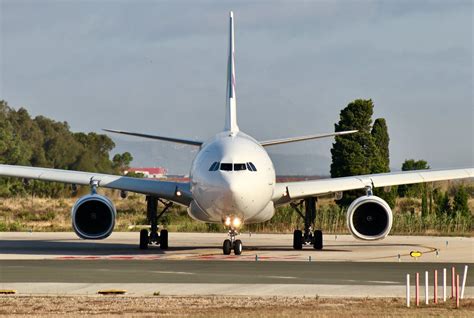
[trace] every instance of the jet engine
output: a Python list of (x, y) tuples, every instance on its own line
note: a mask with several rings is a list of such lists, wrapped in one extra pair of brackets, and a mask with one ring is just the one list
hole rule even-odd
[(364, 240), (376, 240), (385, 238), (391, 230), (393, 217), (391, 209), (387, 202), (379, 197), (372, 195), (360, 197), (353, 201), (349, 207), (347, 213), (347, 223), (350, 231), (356, 238)]
[(74, 230), (78, 236), (84, 239), (103, 239), (109, 236), (112, 232), (115, 224), (116, 210), (114, 205), (107, 197), (96, 194), (91, 194), (82, 197), (76, 202), (72, 209), (72, 225)]

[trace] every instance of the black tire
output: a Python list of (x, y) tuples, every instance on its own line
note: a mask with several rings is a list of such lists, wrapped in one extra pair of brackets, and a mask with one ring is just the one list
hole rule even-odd
[(231, 241), (228, 239), (226, 239), (223, 244), (223, 254), (226, 255), (230, 255), (232, 247), (231, 245)]
[(160, 248), (163, 249), (168, 249), (168, 231), (164, 229), (160, 231)]
[(298, 230), (296, 230), (294, 231), (293, 242), (293, 248), (296, 250), (301, 250), (303, 246), (303, 240), (302, 231)]
[(323, 248), (323, 235), (321, 230), (315, 230), (314, 233), (314, 241), (313, 248), (317, 250), (322, 250)]
[(241, 255), (243, 248), (243, 246), (241, 240), (236, 240), (234, 243), (234, 254), (237, 255)]
[(140, 232), (140, 239), (139, 248), (143, 250), (148, 248), (149, 240), (148, 234), (148, 230), (144, 229), (143, 228)]

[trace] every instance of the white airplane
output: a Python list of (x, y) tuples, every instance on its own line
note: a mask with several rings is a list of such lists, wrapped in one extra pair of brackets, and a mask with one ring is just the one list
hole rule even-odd
[[(223, 242), (223, 254), (230, 254), (232, 249), (236, 255), (242, 254), (242, 242), (235, 238), (243, 224), (264, 222), (272, 218), (276, 206), (290, 203), (305, 220), (304, 230), (294, 230), (293, 245), (294, 249), (302, 249), (303, 245), (312, 245), (316, 249), (323, 249), (323, 239), (321, 230), (313, 230), (318, 196), (330, 194), (341, 195), (344, 190), (365, 189), (367, 194), (355, 200), (347, 210), (347, 222), (352, 235), (363, 240), (377, 240), (387, 236), (392, 226), (392, 211), (384, 200), (372, 194), (372, 188), (434, 181), (474, 177), (474, 169), (431, 170), (377, 174), (307, 181), (277, 183), (274, 166), (265, 149), (269, 146), (353, 133), (357, 131), (348, 131), (264, 141), (259, 141), (240, 131), (237, 123), (236, 108), (233, 13), (230, 11), (230, 28), (227, 75), (226, 113), (224, 130), (205, 142), (113, 130), (105, 131), (172, 142), (200, 147), (192, 164), (189, 183), (162, 181), (77, 171), (6, 165), (0, 165), (0, 176), (16, 177), (68, 183), (74, 185), (89, 185), (92, 193), (79, 199), (72, 208), (72, 226), (77, 235), (84, 239), (103, 239), (109, 236), (114, 229), (116, 210), (111, 200), (97, 193), (99, 187), (118, 189), (124, 198), (127, 191), (145, 194), (147, 198), (147, 216), (151, 226), (150, 231), (143, 229), (140, 233), (140, 248), (145, 249), (154, 242), (163, 249), (168, 248), (168, 232), (164, 229), (158, 232), (158, 220), (173, 203), (186, 206), (189, 216), (199, 221), (223, 224), (229, 231), (229, 238)], [(164, 204), (163, 210), (158, 214), (158, 201)], [(304, 206), (304, 212), (299, 210)]]

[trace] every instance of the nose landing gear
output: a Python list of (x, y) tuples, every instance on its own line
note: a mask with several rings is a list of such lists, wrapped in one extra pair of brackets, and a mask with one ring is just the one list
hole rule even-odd
[(223, 254), (226, 255), (230, 255), (232, 250), (233, 250), (235, 255), (241, 255), (243, 248), (243, 246), (241, 240), (236, 240), (235, 238), (238, 233), (235, 229), (230, 229), (229, 231), (229, 235), (230, 239), (228, 239), (224, 240), (223, 247)]

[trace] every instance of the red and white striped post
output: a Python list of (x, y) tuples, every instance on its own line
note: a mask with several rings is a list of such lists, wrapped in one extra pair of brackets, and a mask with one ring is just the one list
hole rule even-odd
[(456, 275), (456, 308), (459, 308), (460, 303), (459, 302), (459, 275)]
[(428, 279), (429, 281), (429, 275), (428, 271), (425, 271), (425, 304), (428, 305), (429, 303), (429, 284)]
[(410, 274), (407, 274), (406, 277), (406, 306), (409, 307), (410, 307)]
[(438, 302), (438, 296), (437, 292), (438, 286), (438, 271), (436, 270), (434, 270), (434, 304), (437, 304)]
[(417, 271), (416, 275), (416, 279), (415, 294), (416, 302), (416, 306), (419, 306), (419, 274)]
[(455, 296), (455, 268), (453, 265), (452, 269), (451, 282), (452, 280), (451, 293), (451, 298), (454, 298)]

